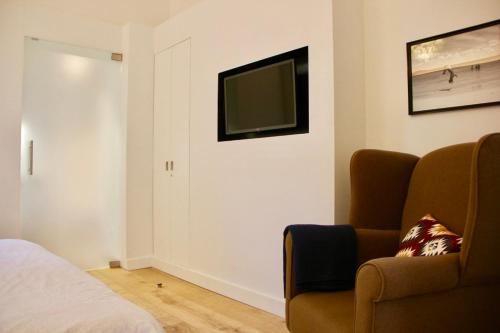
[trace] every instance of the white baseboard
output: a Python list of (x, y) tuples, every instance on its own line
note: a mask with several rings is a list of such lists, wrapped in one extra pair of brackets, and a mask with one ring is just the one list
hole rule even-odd
[(202, 287), (228, 297), (239, 301), (282, 317), (285, 315), (285, 304), (284, 299), (274, 297), (215, 277), (187, 268), (168, 263), (152, 256), (150, 261), (153, 267), (165, 272)]
[(85, 269), (84, 270), (85, 272), (89, 272), (97, 270), (100, 270), (109, 269), (109, 266), (104, 266), (100, 267), (96, 267)]
[(150, 256), (142, 256), (144, 257), (139, 257), (131, 258), (124, 260), (121, 264), (122, 267), (128, 270), (133, 270), (147, 268), (152, 267), (152, 257)]

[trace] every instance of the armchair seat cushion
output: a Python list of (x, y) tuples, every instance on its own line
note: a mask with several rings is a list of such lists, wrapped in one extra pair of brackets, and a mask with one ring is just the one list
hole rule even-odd
[(331, 292), (309, 292), (298, 295), (291, 300), (290, 305), (290, 319), (289, 326), (292, 332), (297, 333), (326, 332), (341, 332), (346, 333), (353, 332), (354, 326), (354, 290)]

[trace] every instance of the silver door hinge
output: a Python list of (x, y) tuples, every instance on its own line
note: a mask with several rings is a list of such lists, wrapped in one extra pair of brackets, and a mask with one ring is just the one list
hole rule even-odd
[(123, 58), (123, 54), (121, 53), (112, 53), (111, 56), (111, 60), (122, 62)]

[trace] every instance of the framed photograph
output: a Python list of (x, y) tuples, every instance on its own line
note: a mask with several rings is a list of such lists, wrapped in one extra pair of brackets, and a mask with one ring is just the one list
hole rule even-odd
[(495, 105), (500, 103), (500, 20), (487, 23), (407, 43), (408, 91), (409, 111), (410, 115), (425, 113)]

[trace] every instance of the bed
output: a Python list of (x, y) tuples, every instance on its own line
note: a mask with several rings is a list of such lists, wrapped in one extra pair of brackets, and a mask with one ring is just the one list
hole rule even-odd
[(151, 333), (164, 332), (161, 326), (150, 314), (117, 295), (102, 283), (63, 259), (58, 257), (36, 244), (22, 240), (0, 240), (0, 333), (57, 333), (61, 332), (124, 333)]

